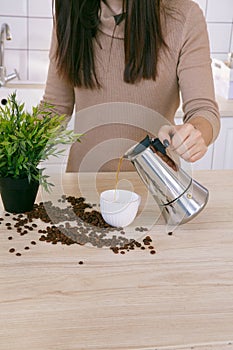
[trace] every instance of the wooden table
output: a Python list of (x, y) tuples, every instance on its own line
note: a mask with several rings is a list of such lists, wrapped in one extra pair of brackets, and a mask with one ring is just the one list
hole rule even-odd
[[(2, 210), (1, 216), (5, 217), (0, 226), (0, 350), (7, 350), (127, 350), (139, 349), (148, 350), (188, 349), (203, 350), (233, 350), (233, 171), (201, 171), (194, 173), (194, 178), (210, 190), (210, 199), (205, 209), (192, 221), (176, 229), (172, 235), (168, 235), (166, 228), (161, 219), (156, 220), (156, 204), (147, 195), (144, 186), (136, 174), (122, 174), (121, 185), (127, 187), (132, 186), (143, 198), (139, 219), (141, 225), (151, 225), (149, 231), (141, 235), (150, 234), (157, 253), (153, 255), (147, 250), (136, 249), (123, 254), (115, 254), (109, 249), (75, 245), (55, 245), (39, 241), (36, 229), (21, 237), (15, 230), (8, 230), (5, 224), (9, 222), (14, 223), (13, 215), (7, 218)], [(67, 174), (59, 177), (51, 198), (62, 194), (85, 195), (88, 201), (97, 201), (99, 191), (114, 187), (115, 174)], [(17, 256), (8, 252), (13, 247), (23, 255)], [(30, 245), (32, 240), (36, 241), (37, 245)], [(30, 246), (29, 250), (25, 251), (24, 246)], [(45, 194), (40, 194), (45, 201)], [(85, 262), (80, 266), (79, 261)]]

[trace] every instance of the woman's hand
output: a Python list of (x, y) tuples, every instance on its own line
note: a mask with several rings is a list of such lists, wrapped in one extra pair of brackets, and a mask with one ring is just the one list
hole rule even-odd
[(194, 126), (190, 123), (186, 123), (182, 125), (170, 125), (172, 126), (166, 125), (162, 126), (159, 131), (158, 136), (161, 142), (166, 146), (168, 146), (168, 142), (171, 150), (176, 152), (180, 157), (189, 162), (194, 162), (202, 158), (207, 151), (207, 146), (201, 132)]

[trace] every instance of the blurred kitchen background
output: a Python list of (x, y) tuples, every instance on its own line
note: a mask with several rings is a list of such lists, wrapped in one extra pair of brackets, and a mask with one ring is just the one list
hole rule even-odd
[[(46, 79), (49, 61), (48, 55), (49, 51), (52, 27), (52, 0), (0, 0), (0, 27), (4, 22), (9, 25), (12, 36), (12, 40), (8, 41), (4, 40), (5, 50), (5, 58), (4, 60), (7, 73), (11, 75), (15, 69), (19, 72), (20, 78), (20, 82), (15, 78), (4, 86), (0, 88), (0, 98), (4, 98), (16, 88), (18, 98), (25, 102), (25, 106), (29, 109), (40, 101), (44, 91), (44, 86)], [(233, 0), (195, 0), (201, 8), (206, 18), (210, 41), (211, 58), (220, 60), (224, 64), (220, 67), (217, 63), (216, 70), (215, 88), (217, 92), (217, 84), (220, 89), (216, 95), (221, 117), (221, 132), (216, 142), (210, 146), (206, 155), (199, 161), (194, 163), (193, 169), (233, 169), (233, 69), (228, 68), (222, 61), (228, 60), (228, 53), (233, 51)], [(67, 162), (63, 160), (58, 159), (52, 160), (49, 164), (56, 172), (60, 165)], [(182, 111), (180, 107), (177, 112), (175, 120), (177, 124), (182, 123)], [(74, 115), (69, 125), (70, 128), (73, 128)], [(227, 97), (231, 94), (231, 99)]]
[[(0, 0), (0, 25), (5, 22), (9, 24), (12, 35), (12, 40), (5, 43), (5, 64), (8, 72), (12, 72), (16, 68), (20, 74), (21, 80), (27, 80), (41, 83), (45, 82), (48, 66), (48, 54), (50, 43), (52, 24), (52, 0)], [(207, 22), (210, 40), (211, 52), (211, 56), (225, 61), (228, 52), (233, 51), (233, 0), (195, 0), (201, 7), (205, 15)]]

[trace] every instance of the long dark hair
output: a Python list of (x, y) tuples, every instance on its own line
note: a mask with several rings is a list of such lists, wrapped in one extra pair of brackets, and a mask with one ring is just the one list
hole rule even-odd
[[(90, 88), (92, 89), (100, 86), (95, 68), (93, 41), (96, 37), (99, 22), (100, 6), (100, 0), (53, 0), (55, 3), (55, 12), (54, 16), (56, 27), (56, 32), (58, 43), (56, 51), (57, 65), (59, 74), (68, 79), (74, 86)], [(143, 79), (156, 79), (158, 55), (160, 47), (166, 44), (164, 40), (161, 25), (161, 0), (122, 0), (125, 13), (125, 33), (124, 40), (125, 60), (124, 81), (132, 84)], [(106, 4), (108, 0), (103, 0)]]

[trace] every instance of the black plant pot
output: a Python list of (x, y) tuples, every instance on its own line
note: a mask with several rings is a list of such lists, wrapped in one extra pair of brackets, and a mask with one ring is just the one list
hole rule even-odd
[(0, 188), (2, 200), (4, 207), (7, 212), (14, 213), (23, 213), (32, 210), (37, 194), (39, 186), (39, 181), (33, 181), (29, 182), (27, 178), (20, 179), (8, 178), (0, 178)]

